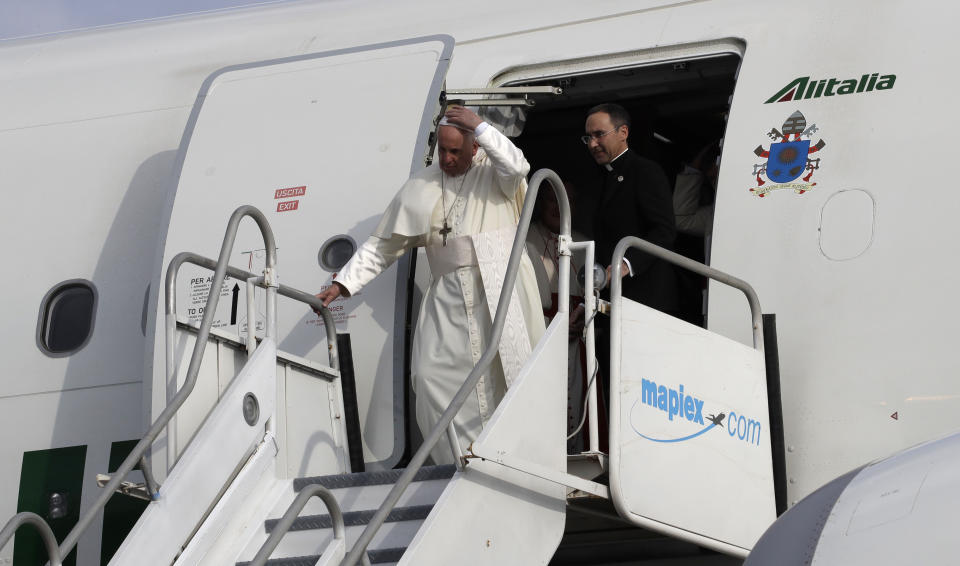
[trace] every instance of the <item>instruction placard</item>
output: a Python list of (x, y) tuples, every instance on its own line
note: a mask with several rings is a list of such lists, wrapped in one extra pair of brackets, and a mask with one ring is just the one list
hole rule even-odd
[[(190, 278), (189, 282), (188, 299), (185, 313), (190, 323), (196, 325), (201, 322), (213, 280), (213, 276), (198, 275)], [(234, 280), (226, 278), (221, 286), (216, 315), (211, 326), (217, 328), (236, 324), (236, 306), (238, 301), (239, 287)], [(231, 311), (234, 318), (230, 319)]]

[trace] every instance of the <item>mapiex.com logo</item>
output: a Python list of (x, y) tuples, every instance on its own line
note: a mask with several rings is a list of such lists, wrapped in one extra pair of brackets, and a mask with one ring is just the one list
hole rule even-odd
[[(729, 411), (729, 419), (724, 411), (703, 416), (705, 401), (686, 391), (682, 383), (676, 389), (657, 384), (652, 380), (641, 379), (641, 396), (635, 401), (631, 411), (631, 427), (641, 437), (654, 442), (671, 443), (686, 441), (700, 436), (717, 427), (726, 428), (727, 436), (751, 444), (760, 445), (762, 426), (759, 420), (740, 415), (733, 411)], [(675, 434), (668, 433), (664, 426), (638, 426), (637, 422), (649, 423), (650, 412), (655, 410), (660, 419), (664, 419), (677, 429)], [(642, 410), (646, 420), (633, 417)]]

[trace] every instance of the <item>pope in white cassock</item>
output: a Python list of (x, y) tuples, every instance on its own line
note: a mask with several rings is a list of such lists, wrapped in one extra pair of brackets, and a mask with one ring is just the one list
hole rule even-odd
[[(417, 401), (417, 422), (424, 434), (429, 433), (485, 350), (527, 186), (528, 161), (510, 140), (465, 107), (449, 107), (438, 129), (438, 162), (412, 175), (391, 202), (374, 232), (337, 275), (332, 286), (317, 295), (326, 305), (337, 297), (354, 294), (411, 248), (424, 246), (432, 276), (419, 313), (412, 349), (412, 379)], [(545, 329), (536, 278), (529, 257), (523, 255), (497, 357), (453, 421), (461, 443), (465, 446), (477, 438)], [(454, 459), (447, 442), (439, 442), (430, 454), (436, 463), (450, 463)]]

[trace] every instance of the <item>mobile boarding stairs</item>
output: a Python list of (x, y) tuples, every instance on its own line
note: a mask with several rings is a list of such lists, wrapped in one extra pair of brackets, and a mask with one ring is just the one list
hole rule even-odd
[[(352, 473), (335, 328), (332, 316), (313, 295), (277, 283), (275, 238), (265, 216), (253, 207), (241, 207), (231, 216), (218, 261), (183, 252), (173, 259), (166, 273), (167, 378), (183, 377), (182, 387), (116, 472), (102, 478), (103, 492), (59, 546), (45, 521), (30, 512), (16, 515), (0, 533), (0, 544), (6, 544), (19, 526), (27, 523), (41, 531), (53, 566), (59, 565), (116, 490), (152, 500), (109, 564), (113, 565), (223, 564), (344, 565), (379, 563), (410, 565), (469, 564), (548, 564), (563, 536), (566, 512), (584, 501), (609, 500), (624, 521), (733, 556), (744, 557), (776, 514), (769, 414), (766, 376), (760, 306), (752, 289), (744, 282), (633, 237), (618, 244), (612, 263), (618, 265), (626, 250), (633, 246), (744, 291), (752, 312), (753, 349), (622, 298), (619, 277), (612, 281), (609, 455), (599, 452), (597, 396), (592, 378), (588, 388), (589, 451), (572, 456), (566, 453), (569, 270), (571, 250), (583, 250), (587, 266), (593, 265), (593, 242), (571, 242), (569, 207), (559, 177), (543, 169), (531, 179), (486, 352), (404, 470)], [(505, 297), (513, 287), (537, 191), (547, 179), (561, 204), (563, 231), (559, 246), (559, 311), (478, 439), (465, 450), (450, 423), (495, 357), (506, 314)], [(266, 289), (265, 337), (257, 342), (254, 320), (248, 321), (246, 341), (211, 328), (220, 293), (210, 293), (199, 328), (176, 319), (176, 276), (183, 262), (214, 270), (212, 289), (220, 289), (226, 275), (247, 282), (248, 313), (253, 313), (253, 289)], [(277, 295), (307, 304), (322, 313), (330, 353), (325, 365), (277, 351), (276, 325)], [(185, 430), (175, 417), (196, 386), (204, 360), (232, 377), (186, 447), (178, 454), (171, 438)], [(266, 267), (260, 276), (227, 265), (239, 223), (247, 215), (259, 225), (266, 249)], [(153, 477), (147, 456), (156, 439), (166, 432), (171, 465), (161, 488)], [(588, 375), (595, 375), (593, 323), (596, 301), (589, 276), (586, 291)], [(307, 453), (322, 455), (319, 477), (294, 477), (284, 463), (304, 458)], [(459, 458), (455, 466), (425, 466), (429, 452), (439, 442), (446, 442)], [(173, 344), (192, 343), (192, 354), (184, 372)], [(125, 479), (138, 464), (146, 480), (138, 486)], [(294, 437), (312, 439), (309, 447), (289, 442)]]

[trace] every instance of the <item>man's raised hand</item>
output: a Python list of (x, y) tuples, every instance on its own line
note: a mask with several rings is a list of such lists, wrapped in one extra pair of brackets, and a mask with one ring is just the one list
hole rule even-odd
[(478, 115), (466, 107), (460, 106), (449, 106), (445, 114), (446, 119), (450, 124), (464, 128), (472, 131), (484, 121)]

